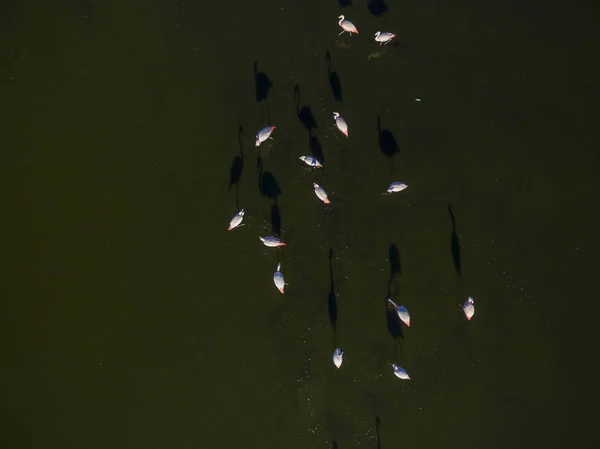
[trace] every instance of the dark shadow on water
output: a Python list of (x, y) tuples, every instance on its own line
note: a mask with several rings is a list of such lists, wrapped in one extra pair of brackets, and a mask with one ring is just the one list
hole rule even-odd
[(388, 157), (392, 157), (396, 154), (400, 152), (400, 148), (396, 140), (391, 131), (387, 129), (382, 129), (381, 119), (380, 115), (377, 115), (377, 128), (379, 139), (379, 147), (381, 152)]
[[(388, 256), (390, 265), (390, 277), (388, 285), (388, 297), (392, 296), (391, 287), (397, 275), (401, 275), (401, 263), (400, 258), (399, 251), (395, 243), (389, 246), (389, 252)], [(394, 289), (396, 294), (396, 289)]]
[(380, 432), (381, 420), (379, 416), (380, 415), (376, 415), (375, 421), (376, 425), (376, 449), (381, 449), (381, 437)]
[(342, 8), (349, 7), (347, 6), (352, 6), (352, 1), (350, 0), (338, 0), (338, 2)]
[(240, 155), (233, 158), (230, 169), (229, 190), (235, 185), (236, 191), (236, 205), (239, 211), (239, 183), (240, 181), (244, 163), (244, 157), (242, 140), (243, 132), (243, 128), (241, 124), (238, 129), (238, 140)]
[(297, 101), (297, 105), (296, 112), (298, 118), (310, 135), (314, 129), (318, 128), (317, 127), (316, 121), (312, 112), (310, 106), (304, 106), (300, 107), (300, 87), (296, 84), (294, 88), (294, 96)]
[(389, 334), (391, 335), (393, 339), (398, 340), (398, 339), (402, 340), (404, 337), (402, 329), (398, 315), (395, 308), (389, 302), (386, 297), (385, 301), (386, 315), (386, 321)]
[(456, 229), (456, 223), (451, 204), (448, 204), (448, 211), (450, 216), (452, 227), (452, 231), (450, 239), (450, 244), (451, 254), (454, 266), (457, 274), (461, 277), (461, 261), (460, 244)]
[(257, 168), (259, 179), (259, 190), (261, 195), (276, 203), (278, 196), (282, 193), (278, 183), (273, 175), (269, 172), (264, 172), (263, 169), (262, 159), (259, 155), (257, 158)]
[(328, 296), (328, 309), (329, 319), (334, 332), (335, 332), (337, 324), (338, 314), (337, 303), (337, 299), (334, 286), (334, 281), (332, 264), (333, 254), (333, 250), (331, 247), (329, 250), (329, 263), (330, 285), (330, 290)]
[(272, 224), (271, 234), (280, 238), (281, 234), (281, 220), (280, 211), (278, 206), (275, 202), (271, 207), (271, 226)]
[(258, 72), (258, 61), (254, 61), (254, 78), (255, 86), (256, 100), (261, 106), (261, 126), (264, 125), (263, 114), (263, 107), (265, 110), (267, 115), (267, 119), (268, 123), (271, 123), (269, 110), (267, 101), (269, 93), (273, 87), (273, 84), (270, 78), (263, 72)]
[(386, 2), (383, 0), (368, 0), (367, 6), (370, 13), (376, 17), (378, 18), (387, 12), (388, 12), (389, 9)]
[(336, 441), (334, 440), (332, 443), (332, 449), (338, 449), (338, 445)]
[(331, 90), (335, 101), (342, 102), (342, 95), (341, 82), (337, 72), (332, 72), (332, 64), (330, 51), (326, 51), (326, 60), (328, 64), (328, 77)]
[(317, 137), (313, 135), (309, 135), (309, 148), (312, 156), (316, 158), (317, 160), (323, 164), (325, 163), (325, 159), (321, 144)]
[(267, 101), (269, 93), (273, 86), (271, 79), (263, 72), (258, 72), (258, 61), (254, 61), (254, 75), (256, 95), (256, 101), (259, 102)]

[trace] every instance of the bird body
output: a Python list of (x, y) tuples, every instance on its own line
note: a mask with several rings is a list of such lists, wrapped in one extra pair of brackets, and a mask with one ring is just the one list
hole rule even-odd
[(260, 144), (270, 138), (271, 139), (271, 134), (274, 130), (277, 127), (273, 126), (269, 126), (260, 130), (256, 135), (256, 139), (255, 146), (260, 146)]
[(274, 284), (283, 295), (284, 293), (284, 289), (286, 284), (284, 280), (284, 277), (280, 270), (282, 264), (278, 263), (276, 272), (273, 275)]
[(228, 230), (231, 230), (241, 225), (245, 213), (244, 209), (241, 209), (238, 213), (234, 215), (229, 224)]
[(344, 33), (344, 32), (348, 32), (351, 36), (354, 32), (354, 34), (358, 34), (358, 31), (356, 27), (353, 23), (346, 19), (344, 15), (341, 15), (337, 18), (339, 19), (338, 23), (341, 28), (342, 28), (342, 32), (338, 34), (340, 35)]
[(397, 36), (394, 34), (389, 32), (385, 32), (377, 31), (375, 34), (375, 41), (380, 43), (380, 45), (385, 45), (395, 38)]
[(399, 192), (407, 188), (408, 186), (405, 184), (401, 182), (394, 182), (388, 187), (387, 192), (390, 193), (394, 193)]
[(348, 126), (344, 118), (340, 116), (339, 112), (334, 112), (333, 115), (337, 129), (338, 128), (347, 138), (349, 134), (348, 127)]
[(315, 157), (311, 156), (300, 156), (299, 159), (300, 160), (304, 162), (311, 167), (322, 168), (323, 166)]
[(388, 298), (388, 300), (395, 308), (399, 318), (407, 327), (410, 327), (410, 316), (408, 311), (406, 307), (397, 305), (392, 299)]
[(278, 238), (274, 236), (269, 236), (265, 237), (259, 237), (259, 238), (263, 243), (265, 246), (270, 247), (275, 247), (286, 246), (286, 243), (285, 243)]
[(326, 192), (321, 186), (315, 183), (313, 183), (314, 190), (316, 195), (322, 202), (326, 204), (330, 204), (330, 201)]
[(341, 366), (343, 362), (343, 352), (340, 348), (336, 348), (333, 354), (333, 362), (335, 366), (339, 369)]
[(465, 302), (461, 307), (464, 312), (467, 319), (467, 320), (471, 320), (475, 312), (474, 301), (473, 297), (468, 297), (468, 298)]

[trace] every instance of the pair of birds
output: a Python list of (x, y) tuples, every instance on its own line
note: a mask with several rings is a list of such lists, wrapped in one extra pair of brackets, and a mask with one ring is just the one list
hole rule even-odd
[[(269, 139), (273, 140), (271, 135), (276, 128), (276, 126), (267, 126), (258, 131), (255, 138), (255, 146), (260, 146), (264, 142)], [(348, 130), (348, 126), (344, 118), (340, 116), (339, 112), (333, 112), (333, 117), (335, 121), (336, 126), (347, 138), (349, 134)]]
[[(342, 30), (339, 35), (343, 34), (344, 32), (348, 32), (351, 36), (353, 33), (358, 35), (358, 31), (356, 27), (353, 23), (346, 19), (344, 15), (341, 15), (337, 18), (339, 19), (338, 23)], [(394, 34), (389, 32), (385, 32), (377, 31), (374, 36), (375, 41), (380, 43), (380, 45), (385, 45), (395, 38), (397, 36)]]
[[(403, 380), (409, 380), (411, 379), (409, 375), (406, 370), (395, 363), (391, 364), (393, 368), (393, 373), (399, 378)], [(343, 362), (343, 356), (344, 352), (340, 348), (336, 348), (333, 354), (333, 362), (335, 366), (339, 369)]]
[[(388, 298), (388, 302), (393, 305), (397, 313), (400, 320), (408, 327), (410, 327), (410, 315), (406, 307), (396, 304), (392, 299)], [(474, 315), (475, 311), (474, 303), (474, 299), (469, 296), (462, 306), (460, 306), (464, 313), (468, 321), (470, 321)]]

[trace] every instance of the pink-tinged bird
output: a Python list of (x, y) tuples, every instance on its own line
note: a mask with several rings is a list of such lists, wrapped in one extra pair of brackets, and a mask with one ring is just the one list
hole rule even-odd
[(401, 306), (397, 305), (394, 301), (392, 301), (389, 297), (388, 300), (395, 308), (399, 318), (407, 327), (410, 327), (410, 316), (407, 309), (403, 306)]
[(392, 364), (394, 375), (403, 380), (409, 380), (411, 379), (406, 370), (394, 363), (395, 364)]
[(358, 34), (358, 31), (354, 24), (348, 20), (346, 20), (344, 15), (340, 15), (338, 18), (339, 20), (338, 24), (343, 30), (338, 34), (340, 35), (344, 33), (344, 32), (348, 32), (351, 36), (352, 34), (353, 33)]
[(269, 236), (265, 237), (259, 237), (259, 238), (263, 243), (265, 246), (270, 247), (275, 247), (286, 246), (286, 243), (285, 243), (278, 238), (274, 236)]
[(472, 297), (468, 297), (468, 298), (465, 302), (461, 307), (464, 312), (467, 319), (467, 320), (471, 320), (475, 313), (474, 300)]
[(390, 41), (396, 37), (396, 35), (392, 33), (379, 31), (375, 33), (375, 41), (380, 43), (380, 45), (387, 45)]
[(314, 191), (316, 195), (320, 200), (326, 204), (330, 204), (330, 201), (326, 192), (321, 186), (315, 183), (313, 183)]
[(348, 126), (344, 118), (340, 116), (341, 115), (337, 112), (333, 112), (333, 117), (335, 121), (336, 126), (340, 131), (341, 132), (348, 137), (349, 132), (348, 130)]
[(269, 126), (262, 129), (257, 133), (256, 137), (256, 141), (255, 145), (260, 147), (260, 144), (268, 139), (272, 139), (271, 134), (274, 130), (277, 127), (273, 126)]
[(228, 230), (231, 230), (241, 225), (245, 213), (244, 209), (241, 209), (238, 213), (234, 215), (229, 224)]
[(274, 283), (278, 290), (283, 294), (284, 294), (284, 289), (286, 284), (284, 280), (284, 277), (280, 270), (282, 264), (278, 263), (276, 272), (274, 273), (273, 277)]

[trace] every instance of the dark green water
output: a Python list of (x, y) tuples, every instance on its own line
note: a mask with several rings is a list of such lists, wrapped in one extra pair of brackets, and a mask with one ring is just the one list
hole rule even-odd
[[(0, 1), (0, 83), (3, 261), (1, 273), (2, 385), (1, 447), (6, 448), (415, 448), (598, 448), (597, 418), (599, 359), (597, 279), (598, 228), (597, 47), (598, 7), (591, 2), (410, 2), (388, 1), (389, 13), (377, 20), (362, 0), (345, 9), (361, 35), (337, 37), (339, 6), (334, 0), (238, 2), (152, 1)], [(296, 159), (310, 152), (308, 132), (298, 117), (295, 86), (299, 85), (299, 107), (309, 106), (318, 128), (312, 130), (324, 156), (325, 170), (311, 172)], [(411, 311), (412, 327), (394, 340), (386, 318), (387, 290)], [(270, 234), (275, 202), (286, 247), (280, 251), (263, 247), (257, 236)], [(390, 159), (379, 150), (377, 116), (400, 150)], [(269, 122), (277, 126), (273, 142), (254, 148), (254, 133)], [(379, 48), (371, 37), (380, 28), (398, 33), (395, 45)], [(271, 277), (279, 260), (289, 286), (285, 297), (275, 290)], [(237, 202), (248, 211), (243, 228), (226, 232)], [(329, 82), (327, 54), (340, 81), (342, 102), (335, 102)], [(351, 126), (348, 140), (333, 127), (332, 111), (340, 111)], [(457, 305), (474, 295), (478, 312), (467, 323)], [(460, 277), (453, 264), (451, 206), (460, 250)], [(326, 208), (311, 191), (314, 180), (327, 188), (333, 204)], [(394, 377), (389, 364), (397, 360), (414, 378), (405, 382)], [(395, 179), (410, 186), (395, 196), (379, 195)], [(338, 372), (330, 360), (336, 344), (345, 350), (344, 364)], [(337, 300), (337, 332), (330, 325), (332, 282)], [(256, 79), (261, 88), (267, 76), (271, 83), (264, 103), (257, 102)], [(232, 163), (238, 167), (242, 161), (240, 182), (229, 188)], [(274, 177), (279, 193), (276, 199), (264, 196), (272, 191)]]

